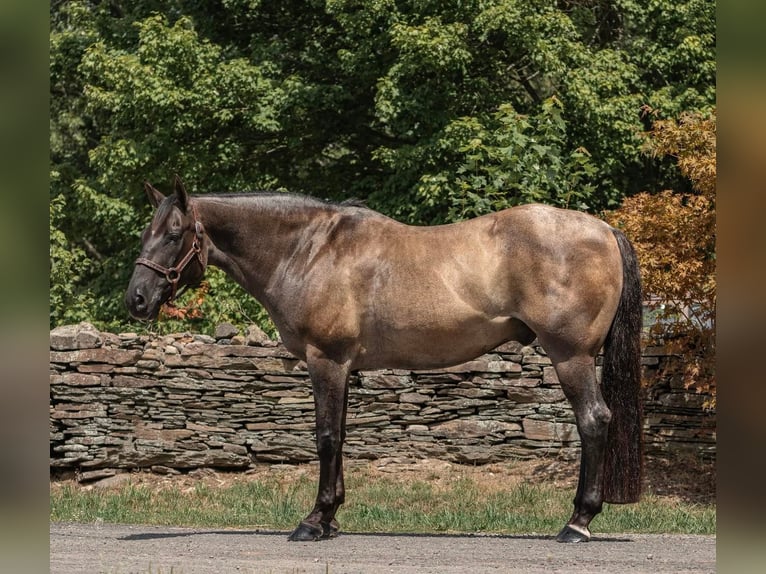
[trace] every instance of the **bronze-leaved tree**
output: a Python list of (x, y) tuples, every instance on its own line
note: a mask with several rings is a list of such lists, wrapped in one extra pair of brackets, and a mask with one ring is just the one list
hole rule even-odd
[(716, 286), (716, 217), (716, 118), (714, 113), (708, 116), (697, 114), (682, 114), (678, 120), (662, 120), (656, 122), (646, 141), (646, 151), (655, 156), (670, 156), (675, 158), (682, 174), (690, 180), (693, 192), (683, 193), (666, 190), (655, 194), (643, 193), (627, 198), (619, 209), (609, 214), (610, 221), (624, 230), (635, 246), (641, 267), (644, 290), (650, 318), (647, 336), (651, 341), (665, 344), (669, 350), (683, 357), (682, 377), (686, 385), (710, 394), (709, 406), (715, 406), (716, 386), (715, 368)]

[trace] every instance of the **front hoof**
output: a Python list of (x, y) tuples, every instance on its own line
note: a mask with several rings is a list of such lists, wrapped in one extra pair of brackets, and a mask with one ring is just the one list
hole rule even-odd
[(288, 540), (291, 541), (316, 541), (322, 539), (324, 536), (324, 529), (320, 526), (314, 525), (304, 521), (300, 523), (298, 527), (289, 535)]
[(556, 542), (568, 543), (587, 542), (591, 539), (591, 534), (588, 528), (578, 526), (571, 524), (567, 524), (558, 534), (556, 538)]

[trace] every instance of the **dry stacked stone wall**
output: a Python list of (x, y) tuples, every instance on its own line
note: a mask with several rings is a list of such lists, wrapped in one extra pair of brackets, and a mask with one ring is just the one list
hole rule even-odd
[[(184, 333), (166, 336), (103, 333), (86, 323), (54, 329), (50, 334), (50, 470), (75, 470), (84, 478), (102, 476), (117, 469), (148, 468), (160, 473), (201, 467), (245, 469), (258, 462), (295, 463), (315, 460), (313, 401), (306, 365), (254, 327), (241, 335), (229, 325), (219, 326), (214, 337)], [(548, 455), (572, 458), (579, 452), (579, 439), (571, 409), (564, 397), (548, 357), (540, 347), (509, 343), (475, 360), (449, 369), (419, 371), (385, 370), (359, 372), (350, 383), (346, 456), (361, 459), (404, 456), (436, 458), (458, 463), (475, 464)], [(685, 390), (673, 373), (673, 359), (658, 349), (647, 349), (642, 363), (648, 375), (661, 369), (670, 373), (651, 389), (646, 400), (645, 442), (648, 452), (688, 451), (703, 458), (715, 458), (715, 414), (703, 409), (704, 396)]]

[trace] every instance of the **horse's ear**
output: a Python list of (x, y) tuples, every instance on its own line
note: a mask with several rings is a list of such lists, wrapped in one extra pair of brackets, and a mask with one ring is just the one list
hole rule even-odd
[(184, 213), (186, 213), (188, 204), (188, 195), (183, 184), (180, 177), (176, 174), (174, 182), (174, 188), (175, 192), (178, 202), (179, 206)]
[(144, 183), (145, 190), (149, 200), (150, 204), (156, 209), (159, 205), (165, 198), (163, 194), (152, 186), (147, 180)]

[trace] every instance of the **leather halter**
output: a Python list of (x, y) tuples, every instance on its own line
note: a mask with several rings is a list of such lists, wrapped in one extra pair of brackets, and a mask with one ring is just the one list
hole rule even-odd
[(202, 245), (204, 238), (204, 228), (197, 215), (196, 209), (194, 205), (190, 204), (195, 226), (195, 237), (189, 250), (179, 262), (172, 267), (168, 268), (146, 258), (140, 257), (135, 261), (135, 265), (143, 265), (162, 274), (171, 286), (172, 289), (170, 298), (168, 299), (167, 304), (172, 306), (177, 294), (178, 284), (182, 273), (195, 256), (198, 260), (204, 273), (206, 266), (205, 256), (202, 252)]

